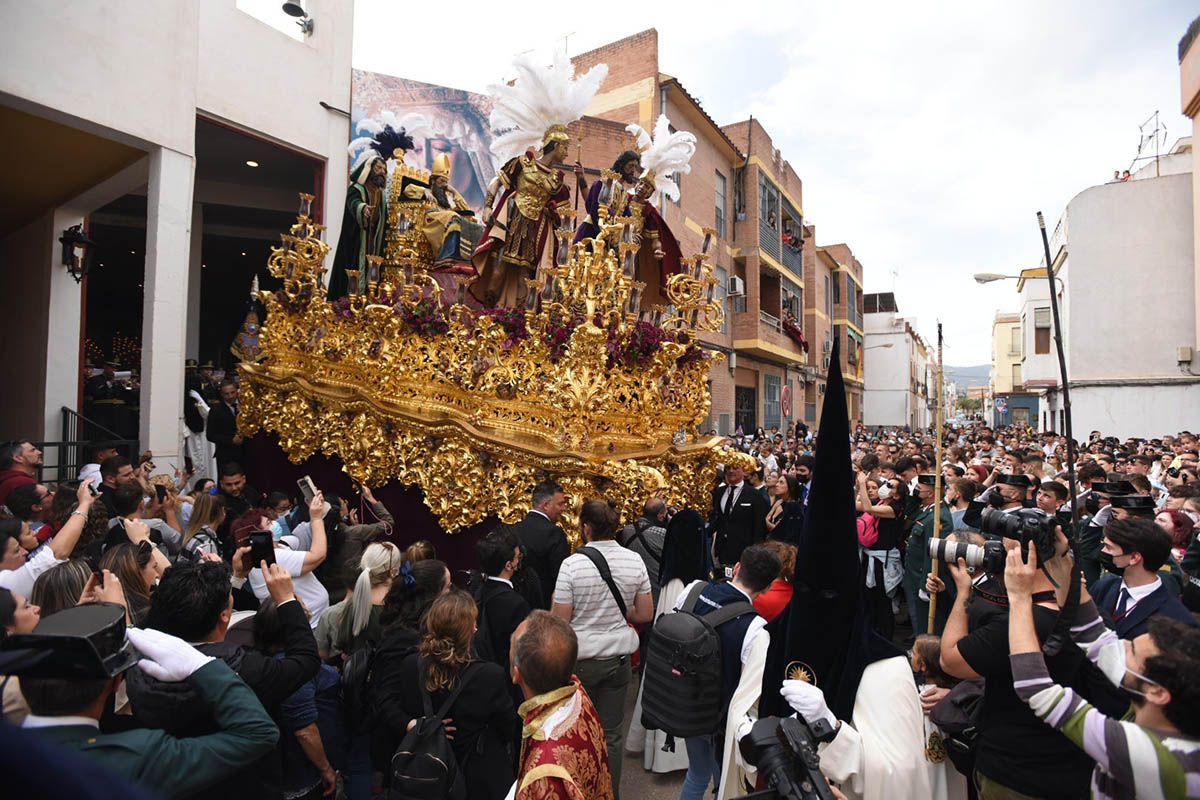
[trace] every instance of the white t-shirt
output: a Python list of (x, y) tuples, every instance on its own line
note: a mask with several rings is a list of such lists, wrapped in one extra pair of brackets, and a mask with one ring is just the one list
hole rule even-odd
[[(305, 551), (297, 551), (280, 548), (275, 548), (276, 562), (290, 573), (293, 579), (295, 593), (310, 614), (310, 627), (316, 628), (321, 616), (329, 608), (329, 593), (313, 573), (303, 573)], [(250, 588), (261, 602), (270, 596), (261, 569), (256, 567), (249, 572)]]
[[(609, 658), (631, 654), (639, 648), (638, 634), (622, 615), (607, 585), (587, 556), (577, 553), (562, 562), (554, 592), (554, 602), (573, 606), (571, 625), (578, 637), (580, 659)], [(636, 595), (650, 593), (649, 577), (643, 560), (640, 555), (623, 547), (614, 540), (602, 540), (586, 545), (599, 551), (607, 562), (614, 582), (628, 610), (632, 610)]]
[(18, 569), (0, 571), (0, 588), (8, 589), (12, 593), (21, 595), (28, 600), (37, 577), (44, 572), (57, 565), (66, 561), (57, 559), (48, 544), (40, 547), (29, 556), (25, 564)]

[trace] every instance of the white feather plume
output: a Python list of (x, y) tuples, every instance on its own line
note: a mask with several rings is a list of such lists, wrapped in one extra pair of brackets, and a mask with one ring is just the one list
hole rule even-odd
[[(651, 197), (651, 202), (657, 201), (657, 194), (661, 193), (673, 201), (677, 201), (680, 194), (679, 188), (672, 175), (690, 173), (690, 161), (696, 150), (696, 137), (688, 131), (671, 132), (669, 119), (664, 115), (660, 115), (655, 126), (653, 138), (641, 155), (641, 163), (645, 171), (643, 175), (653, 172), (656, 192)], [(651, 139), (640, 126), (630, 125), (627, 129), (638, 137), (639, 150), (643, 147), (643, 140)]]
[(567, 125), (581, 117), (608, 73), (607, 64), (596, 65), (576, 79), (574, 66), (564, 53), (558, 51), (549, 65), (540, 64), (529, 56), (519, 56), (513, 63), (518, 75), (512, 84), (492, 85), (488, 90), (494, 101), (489, 124), (496, 135), (490, 147), (499, 166), (530, 149), (539, 149), (546, 130), (555, 125)]
[(635, 137), (635, 148), (639, 154), (644, 152), (651, 146), (652, 142), (650, 134), (638, 124), (634, 123), (626, 126), (626, 131)]

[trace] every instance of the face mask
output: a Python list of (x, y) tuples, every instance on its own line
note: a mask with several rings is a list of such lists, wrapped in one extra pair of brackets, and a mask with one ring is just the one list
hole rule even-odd
[(807, 475), (802, 475), (798, 474), (794, 477), (802, 484), (807, 484), (810, 480), (811, 476)]
[[(1137, 672), (1126, 667), (1124, 671), (1145, 683), (1157, 686), (1162, 686), (1157, 682), (1152, 680)], [(1148, 695), (1144, 692), (1129, 686), (1122, 680), (1121, 689), (1145, 699)]]
[(284, 536), (289, 534), (290, 530), (287, 524), (282, 517), (280, 517), (273, 521), (270, 526), (270, 530), (274, 541), (278, 541)]
[(1115, 564), (1114, 558), (1111, 554), (1101, 551), (1098, 557), (1103, 568), (1107, 571), (1119, 576), (1124, 574), (1125, 567), (1121, 567)]
[(878, 497), (882, 500), (888, 499), (891, 495), (892, 491), (890, 486), (886, 484), (883, 485), (878, 488)]

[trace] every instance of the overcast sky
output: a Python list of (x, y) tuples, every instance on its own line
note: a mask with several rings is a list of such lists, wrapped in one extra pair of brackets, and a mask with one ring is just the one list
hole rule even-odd
[(1015, 281), (979, 286), (970, 277), (977, 272), (1013, 273), (1038, 264), (1042, 251), (1034, 213), (1041, 209), (1052, 226), (1072, 196), (1130, 166), (1138, 144), (1138, 126), (1159, 109), (1170, 143), (1191, 130), (1181, 113), (1177, 44), (1199, 9), (1193, 0), (1131, 2), (1062, 2), (824, 3), (778, 1), (611, 3), (455, 3), (411, 5), (387, 0), (356, 0), (354, 67), (476, 91), (511, 74), (508, 64), (516, 53), (564, 47), (573, 55), (653, 26), (659, 33), (661, 70), (678, 78), (721, 125), (755, 115), (802, 179), (805, 219), (816, 225), (819, 245), (846, 241), (865, 266), (866, 291), (895, 291), (900, 309), (931, 342), (938, 318), (943, 322), (948, 365), (988, 363), (993, 312), (1016, 309)]

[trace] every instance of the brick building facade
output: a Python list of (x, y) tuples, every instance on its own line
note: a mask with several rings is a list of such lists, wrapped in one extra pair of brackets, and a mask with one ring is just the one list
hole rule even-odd
[(711, 372), (712, 408), (707, 428), (723, 433), (804, 422), (815, 429), (820, 413), (829, 345), (834, 334), (841, 336), (844, 361), (852, 422), (862, 420), (862, 266), (845, 245), (817, 248), (814, 227), (804, 223), (802, 182), (759, 121), (752, 119), (718, 126), (679, 79), (660, 71), (657, 31), (650, 29), (573, 58), (578, 72), (602, 62), (609, 66), (609, 76), (573, 133), (583, 134), (582, 161), (591, 180), (633, 142), (623, 126), (634, 122), (649, 130), (660, 113), (666, 113), (675, 129), (692, 131), (698, 140), (689, 175), (680, 176), (681, 201), (661, 200), (659, 209), (687, 255), (700, 251), (705, 227), (717, 229), (710, 260), (723, 284), (717, 294), (725, 300), (726, 323), (722, 331), (701, 336), (705, 346), (726, 356)]

